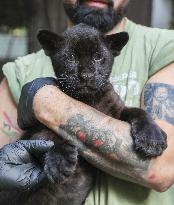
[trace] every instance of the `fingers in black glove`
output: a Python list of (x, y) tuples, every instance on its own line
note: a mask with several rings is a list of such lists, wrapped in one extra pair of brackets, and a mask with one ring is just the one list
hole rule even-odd
[(36, 140), (30, 140), (26, 141), (22, 140), (20, 140), (15, 143), (4, 146), (0, 151), (0, 189), (5, 190), (28, 190), (39, 187), (40, 186), (45, 182), (47, 181), (47, 178), (44, 172), (42, 167), (34, 160), (33, 156), (36, 156), (37, 154), (42, 155), (49, 151), (49, 150), (53, 148), (54, 144), (52, 141)]

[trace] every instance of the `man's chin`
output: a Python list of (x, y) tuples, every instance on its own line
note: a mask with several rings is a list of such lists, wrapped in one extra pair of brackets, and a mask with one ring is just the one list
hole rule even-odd
[(121, 20), (122, 16), (119, 14), (117, 15), (116, 11), (113, 10), (112, 6), (109, 6), (109, 5), (102, 8), (100, 8), (93, 6), (94, 1), (80, 1), (78, 2), (74, 6), (70, 5), (64, 4), (65, 10), (68, 16), (73, 23), (74, 24), (84, 23), (90, 26), (92, 26), (99, 30), (99, 31), (103, 33), (107, 33), (108, 31), (112, 30), (115, 25)]

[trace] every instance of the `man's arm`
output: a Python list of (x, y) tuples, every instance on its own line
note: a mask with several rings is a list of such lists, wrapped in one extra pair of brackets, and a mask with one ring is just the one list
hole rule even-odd
[[(160, 157), (151, 160), (150, 164), (149, 169), (151, 173), (158, 173), (158, 180), (162, 179), (160, 184), (165, 184), (166, 188), (174, 183), (174, 169), (173, 165), (174, 161), (173, 162), (174, 150), (174, 79), (174, 62), (161, 70), (149, 79), (145, 86), (144, 91), (142, 95), (142, 106), (152, 117), (156, 122), (167, 134), (168, 147)], [(153, 184), (153, 179), (152, 182)]]
[(12, 98), (8, 85), (7, 80), (4, 78), (0, 84), (0, 147), (2, 147), (4, 145), (10, 143), (8, 142), (13, 142), (16, 140), (21, 136), (22, 132), (19, 128), (17, 124), (17, 111), (16, 106)]
[(17, 123), (17, 112), (15, 103), (13, 101), (8, 85), (7, 81), (5, 78), (0, 84), (0, 190), (28, 190), (40, 186), (47, 181), (47, 178), (42, 167), (36, 162), (36, 156), (33, 160), (32, 156), (44, 155), (44, 153), (49, 151), (53, 146), (53, 142), (40, 140), (34, 141), (36, 140), (30, 140), (26, 141), (18, 140), (17, 142), (13, 142), (21, 137), (22, 131), (18, 128)]
[[(54, 86), (47, 85), (39, 90), (34, 98), (33, 107), (37, 119), (46, 125), (57, 133), (62, 135), (65, 139), (72, 140), (78, 147), (82, 155), (89, 161), (97, 167), (114, 176), (129, 180), (142, 185), (154, 188), (158, 191), (165, 191), (174, 181), (174, 157), (173, 159), (174, 150), (173, 146), (174, 142), (173, 134), (174, 129), (172, 125), (164, 121), (157, 121), (161, 128), (165, 130), (168, 136), (168, 148), (161, 156), (151, 160), (141, 160), (134, 151), (132, 138), (130, 135), (130, 128), (129, 124), (120, 121), (107, 116), (86, 105), (67, 96)], [(153, 76), (153, 82), (158, 81), (159, 73)], [(170, 72), (167, 72), (168, 68), (165, 68), (163, 74), (167, 75), (171, 75)], [(170, 83), (167, 76), (165, 79), (165, 83)], [(151, 83), (150, 79), (148, 83)]]
[(114, 176), (118, 177), (148, 186), (146, 182), (147, 173), (149, 165), (149, 161), (142, 160), (134, 153), (132, 137), (130, 135), (130, 127), (127, 123), (112, 118), (102, 113), (87, 105), (73, 99), (66, 95), (54, 86), (47, 85), (39, 90), (34, 98), (33, 106), (36, 117), (44, 124), (66, 139), (74, 142), (77, 146), (83, 157), (85, 158), (97, 167)]

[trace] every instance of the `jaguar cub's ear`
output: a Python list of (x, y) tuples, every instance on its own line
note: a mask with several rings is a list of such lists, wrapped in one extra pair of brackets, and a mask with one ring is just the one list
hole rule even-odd
[(62, 43), (64, 39), (63, 36), (59, 35), (56, 34), (50, 31), (46, 30), (42, 30), (37, 34), (37, 38), (40, 43), (46, 54), (46, 55), (50, 56), (58, 47), (59, 49), (60, 43)]
[(114, 56), (118, 56), (120, 53), (120, 52), (122, 49), (127, 43), (129, 39), (129, 36), (127, 32), (122, 32), (118, 33), (110, 35), (104, 36), (104, 41), (107, 46), (111, 51)]

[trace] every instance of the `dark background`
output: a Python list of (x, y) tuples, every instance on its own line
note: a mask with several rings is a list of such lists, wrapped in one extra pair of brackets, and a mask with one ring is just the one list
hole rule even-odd
[[(37, 42), (36, 38), (36, 34), (39, 29), (46, 29), (54, 31), (59, 33), (65, 30), (67, 26), (67, 18), (64, 12), (62, 5), (62, 0), (0, 0), (0, 35), (1, 33), (13, 36), (13, 29), (18, 28), (25, 28), (27, 32), (26, 31), (26, 36), (21, 37), (26, 39), (27, 49), (26, 53), (24, 55), (31, 52), (36, 51), (40, 48)], [(143, 25), (150, 26), (151, 22), (152, 0), (132, 0), (129, 6), (127, 16), (132, 20)], [(13, 61), (15, 57), (0, 58), (0, 80), (2, 77), (2, 73), (1, 68), (4, 63), (9, 61)], [(1, 47), (1, 40), (0, 45)]]
[(137, 23), (142, 24), (148, 26), (150, 26), (151, 22), (151, 18), (152, 4), (152, 0), (132, 0), (130, 3), (127, 15), (128, 17), (129, 18)]

